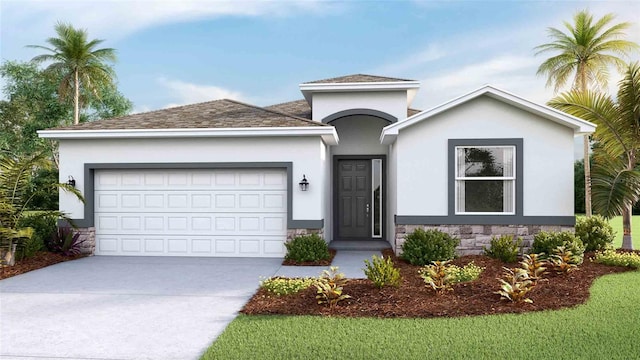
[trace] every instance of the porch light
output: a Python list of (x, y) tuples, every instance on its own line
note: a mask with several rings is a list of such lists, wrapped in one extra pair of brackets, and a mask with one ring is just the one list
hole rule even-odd
[(308, 180), (307, 180), (305, 175), (303, 173), (303, 178), (300, 182), (299, 184), (301, 191), (307, 191), (309, 186), (309, 184)]
[(69, 176), (68, 179), (67, 184), (70, 186), (75, 188), (76, 184), (76, 183), (75, 179), (71, 176)]

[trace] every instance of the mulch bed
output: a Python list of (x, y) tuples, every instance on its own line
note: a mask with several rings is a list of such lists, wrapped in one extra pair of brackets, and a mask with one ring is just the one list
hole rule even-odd
[(323, 260), (304, 262), (298, 262), (293, 260), (289, 260), (285, 259), (282, 263), (282, 265), (289, 266), (327, 266), (331, 265), (332, 262), (337, 252), (337, 251), (333, 249), (329, 249), (330, 257), (328, 260)]
[(67, 256), (45, 251), (43, 251), (30, 258), (17, 261), (15, 265), (10, 267), (0, 267), (0, 279), (4, 279), (25, 273), (34, 270), (49, 266), (58, 263), (77, 259), (87, 256), (83, 255)]
[[(528, 295), (534, 303), (512, 303), (502, 299), (495, 293), (500, 286), (496, 278), (501, 277), (505, 264), (498, 260), (483, 256), (466, 256), (456, 259), (451, 263), (462, 266), (472, 261), (485, 269), (477, 280), (454, 285), (454, 290), (438, 296), (423, 280), (418, 274), (419, 266), (414, 266), (397, 259), (389, 249), (384, 256), (392, 256), (396, 266), (400, 268), (403, 280), (399, 287), (385, 287), (379, 290), (368, 279), (352, 279), (344, 287), (343, 293), (350, 295), (354, 298), (342, 301), (333, 309), (317, 304), (315, 288), (310, 288), (293, 295), (277, 297), (260, 288), (240, 312), (251, 315), (260, 314), (315, 315), (354, 317), (379, 317), (383, 318), (404, 317), (449, 317), (509, 313), (519, 313), (571, 307), (585, 302), (589, 296), (589, 289), (593, 281), (602, 275), (630, 271), (628, 268), (608, 266), (592, 262), (589, 258), (589, 254), (585, 254), (585, 260), (578, 270), (565, 274), (557, 274), (550, 270)], [(518, 264), (509, 264), (514, 268)]]

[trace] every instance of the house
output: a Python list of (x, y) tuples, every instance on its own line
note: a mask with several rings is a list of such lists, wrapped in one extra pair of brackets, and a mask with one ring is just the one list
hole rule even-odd
[(60, 194), (60, 209), (70, 215), (97, 255), (282, 257), (285, 251), (284, 242), (299, 234), (318, 233), (328, 241), (353, 240), (357, 246), (373, 239), (387, 242), (398, 252), (407, 233), (418, 227), (437, 228), (461, 238), (460, 253), (478, 253), (493, 235), (514, 234), (530, 240), (537, 231), (572, 229), (575, 224), (573, 198), (573, 137), (594, 132), (595, 125), (488, 85), (424, 112), (410, 108), (420, 85), (418, 81), (366, 75), (352, 75), (299, 84), (304, 99), (262, 108), (232, 100), (219, 100), (40, 131), (40, 137), (59, 140), (60, 180), (73, 179), (86, 198), (86, 205), (64, 192)]

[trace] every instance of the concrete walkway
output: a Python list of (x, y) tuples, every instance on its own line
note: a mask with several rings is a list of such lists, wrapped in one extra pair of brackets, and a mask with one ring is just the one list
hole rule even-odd
[[(0, 281), (0, 359), (197, 359), (229, 323), (257, 289), (260, 277), (278, 276), (318, 276), (325, 267), (300, 267), (280, 266), (282, 259), (215, 258), (104, 257), (96, 256), (58, 264), (18, 276)], [(376, 252), (340, 251), (332, 263), (349, 277), (362, 277), (363, 260)]]

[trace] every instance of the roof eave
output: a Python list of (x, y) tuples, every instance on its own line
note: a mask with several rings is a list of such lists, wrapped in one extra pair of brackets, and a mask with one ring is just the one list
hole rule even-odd
[(380, 91), (391, 91), (406, 90), (404, 91), (414, 90), (413, 95), (420, 87), (420, 81), (398, 81), (396, 82), (364, 82), (342, 83), (305, 83), (299, 84), (300, 90), (309, 104), (311, 105), (311, 94), (319, 92), (357, 92)]
[(481, 96), (486, 95), (500, 101), (507, 103), (520, 109), (537, 115), (573, 129), (575, 136), (593, 133), (596, 129), (596, 125), (589, 122), (550, 107), (531, 102), (523, 98), (508, 92), (486, 85), (476, 90), (414, 115), (402, 121), (390, 125), (384, 128), (381, 136), (381, 140), (387, 135), (397, 135), (400, 130), (421, 121), (429, 118)]
[(122, 129), (100, 130), (42, 130), (38, 131), (39, 137), (59, 140), (72, 139), (110, 139), (145, 138), (205, 138), (228, 137), (275, 137), (298, 136), (319, 136), (328, 145), (337, 145), (339, 141), (337, 133), (334, 127), (324, 126), (312, 126), (310, 127), (275, 127), (253, 128), (213, 128), (191, 129)]

